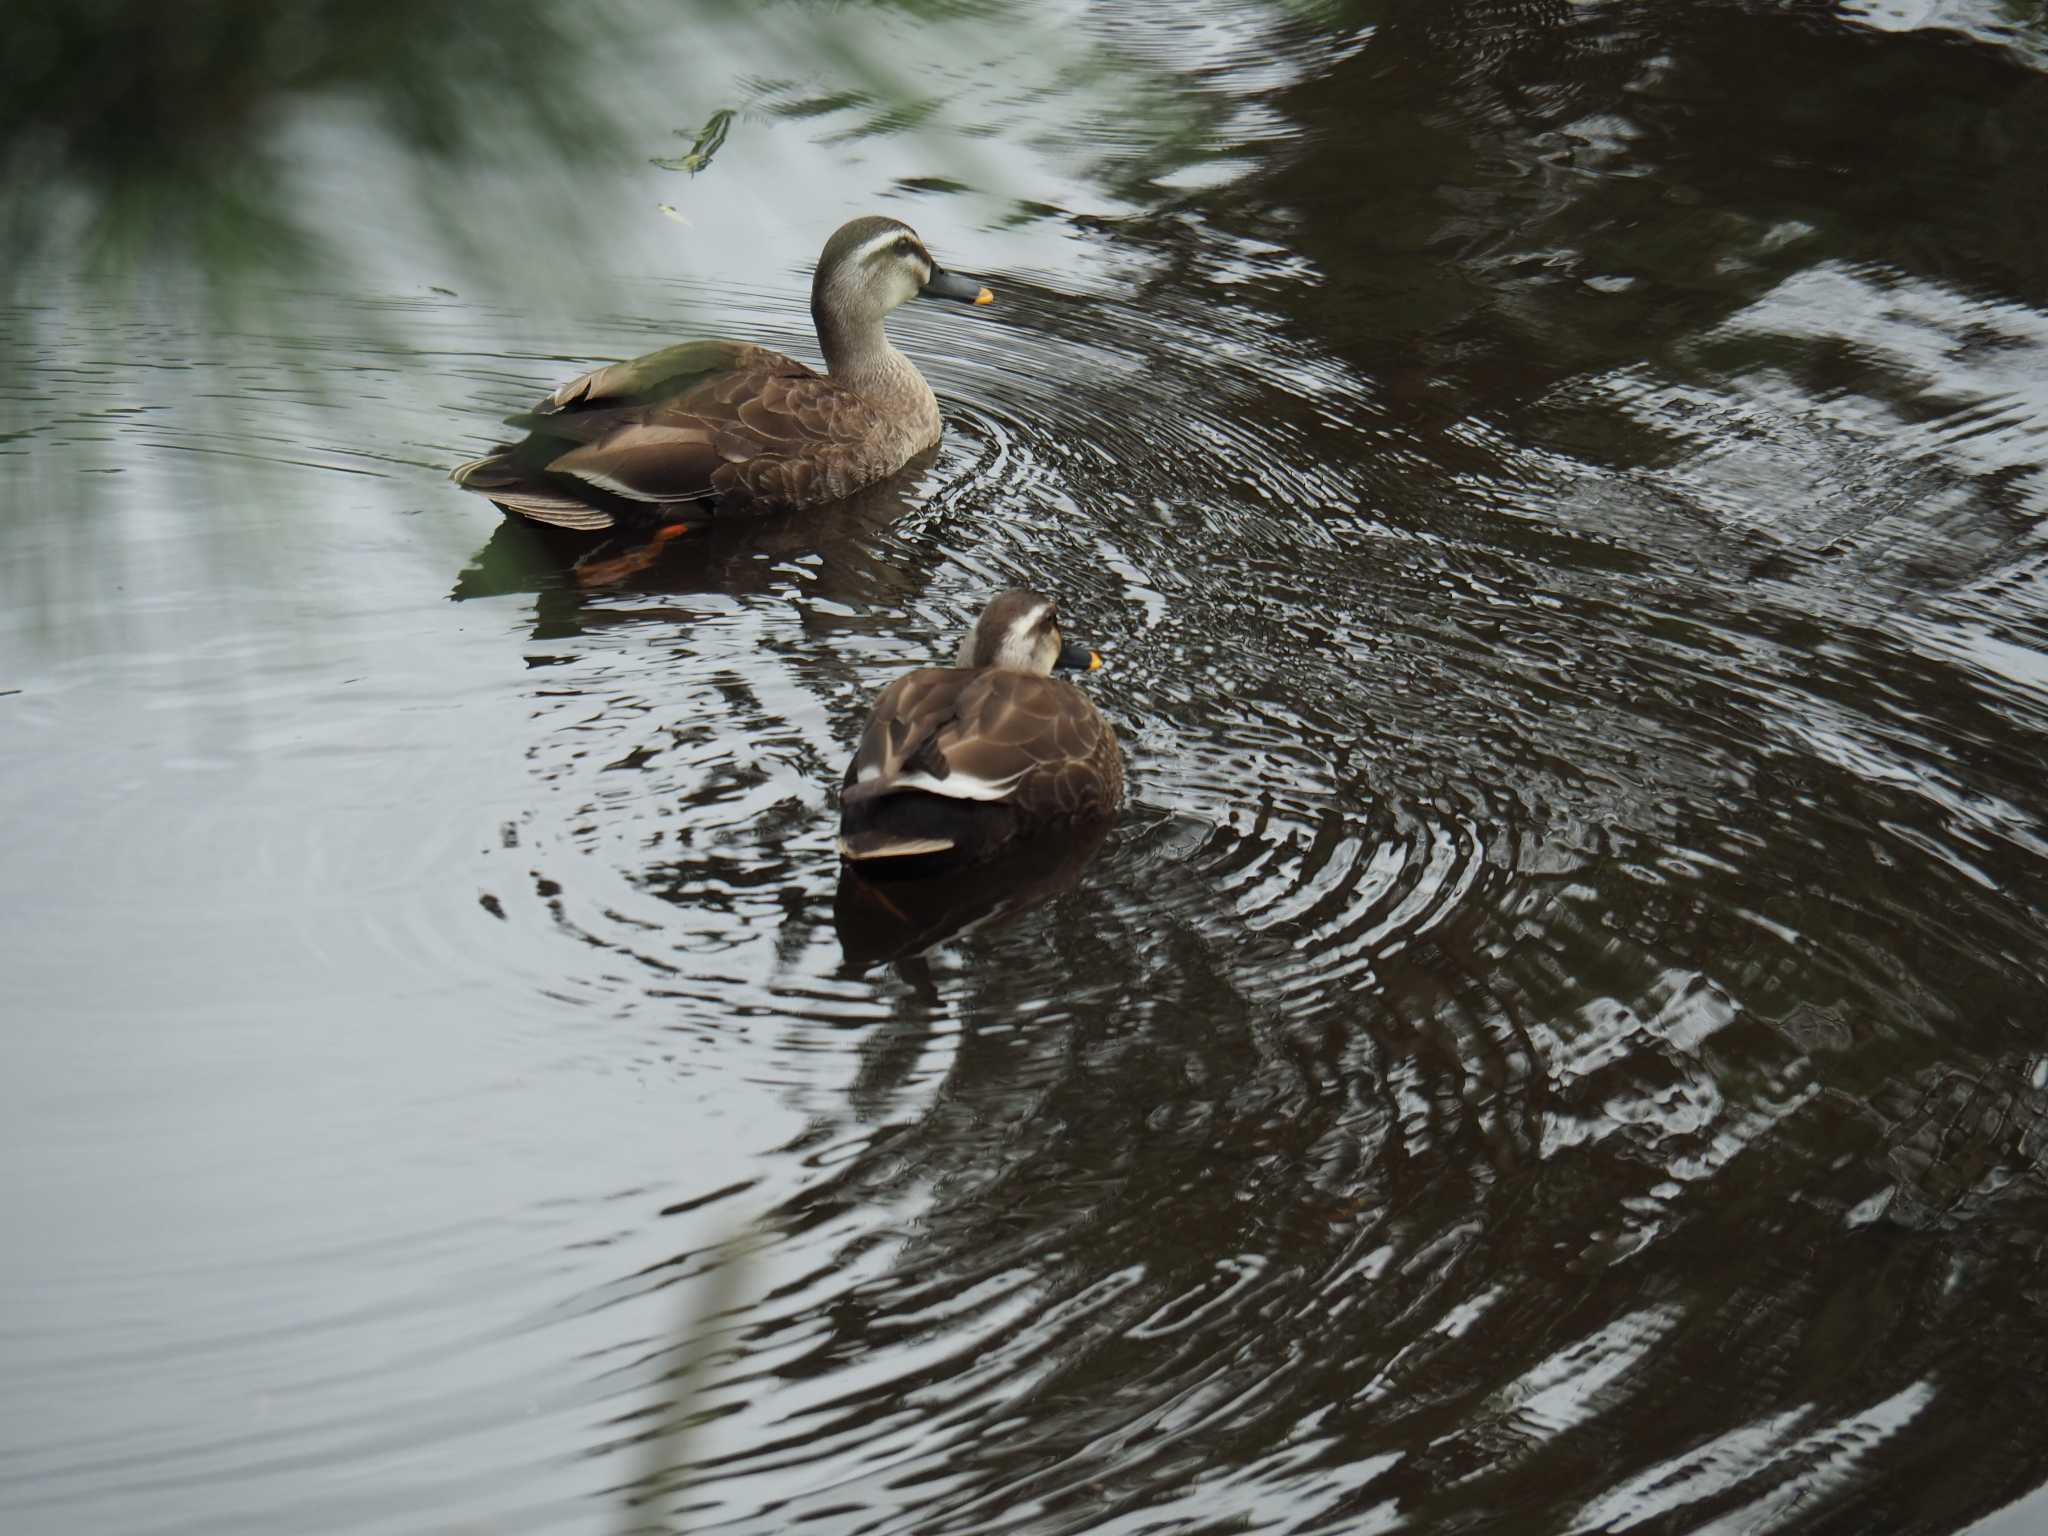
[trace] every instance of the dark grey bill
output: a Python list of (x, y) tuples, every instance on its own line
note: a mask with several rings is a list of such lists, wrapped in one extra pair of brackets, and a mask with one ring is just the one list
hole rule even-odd
[(993, 303), (993, 293), (975, 281), (947, 271), (934, 265), (929, 279), (920, 290), (919, 297), (951, 299), (979, 305)]

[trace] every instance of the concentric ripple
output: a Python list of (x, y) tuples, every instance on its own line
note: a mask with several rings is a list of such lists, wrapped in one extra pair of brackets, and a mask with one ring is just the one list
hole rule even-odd
[[(1470, 468), (1436, 502), (1379, 504), (1411, 473), (1401, 414), (1364, 378), (1225, 301), (1197, 311), (1045, 296), (1009, 277), (1001, 327), (908, 326), (950, 408), (949, 440), (872, 541), (759, 566), (762, 582), (672, 608), (630, 594), (586, 603), (579, 645), (659, 664), (548, 675), (533, 768), (562, 804), (530, 821), (565, 929), (594, 954), (566, 996), (728, 1054), (750, 1036), (750, 1073), (803, 1103), (812, 1127), (775, 1154), (803, 1172), (742, 1245), (692, 1249), (563, 1303), (576, 1316), (668, 1293), (740, 1297), (734, 1327), (656, 1349), (637, 1335), (591, 1382), (618, 1410), (715, 1424), (675, 1435), (644, 1483), (740, 1529), (802, 1516), (869, 1530), (1096, 1530), (1104, 1507), (1258, 1523), (1278, 1499), (1296, 1521), (1373, 1528), (1374, 1512), (1531, 1500), (1589, 1437), (1611, 1448), (1550, 1509), (1556, 1528), (1597, 1530), (1655, 1507), (1781, 1515), (1807, 1497), (1846, 1497), (1938, 1397), (1928, 1352), (1906, 1348), (1867, 1390), (1845, 1365), (1813, 1409), (1784, 1408), (1767, 1364), (1826, 1295), (1879, 1309), (1852, 1258), (1793, 1264), (1840, 1233), (1897, 1234), (1900, 1265), (1936, 1263), (1908, 1239), (2038, 1184), (2029, 1132), (2010, 1154), (1977, 1140), (2032, 1114), (2033, 1087), (1998, 1086), (1997, 1022), (1940, 1004), (1957, 982), (2004, 997), (2029, 987), (2027, 919), (2003, 890), (2040, 879), (2040, 837), (1998, 726), (1942, 700), (1952, 651), (1782, 574), (1732, 591), (1713, 578), (1728, 533), (1632, 543), (1684, 485), (1615, 482), (1468, 420), (1452, 429)], [(1133, 806), (1079, 880), (874, 971), (832, 970), (828, 787), (874, 685), (936, 652), (989, 589), (1040, 584), (1111, 664), (1091, 684), (1124, 735)], [(1925, 1058), (1860, 1117), (1841, 1109), (1863, 1051), (1921, 1038), (1931, 1017), (1985, 1057), (1960, 1075)], [(1933, 884), (1958, 919), (1910, 917), (1893, 892)], [(1907, 927), (1939, 953), (1918, 967), (1881, 956)], [(699, 1355), (717, 1364), (677, 1398), (667, 1372)], [(1630, 1426), (1681, 1421), (1697, 1456)], [(1735, 1233), (1775, 1234), (1745, 1270)], [(1777, 1335), (1743, 1311), (1761, 1286)]]

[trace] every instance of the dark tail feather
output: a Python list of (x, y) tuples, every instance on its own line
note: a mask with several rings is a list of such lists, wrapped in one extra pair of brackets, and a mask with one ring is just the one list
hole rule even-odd
[(488, 454), (458, 465), (450, 471), (449, 478), (463, 488), (485, 494), (515, 484), (519, 478), (509, 447), (501, 446)]
[(871, 830), (851, 835), (842, 835), (838, 841), (838, 848), (842, 858), (850, 862), (858, 862), (917, 857), (931, 854), (952, 852), (956, 846), (951, 840), (942, 838), (914, 839)]
[(982, 857), (1011, 840), (1017, 827), (1015, 809), (999, 803), (965, 801), (907, 790), (843, 805), (838, 848), (846, 861), (868, 864), (938, 855), (957, 862)]
[(543, 524), (583, 532), (611, 530), (616, 520), (610, 512), (531, 479), (531, 471), (520, 463), (513, 449), (501, 448), (492, 453), (460, 465), (451, 471), (450, 478), (464, 489), (489, 497), (503, 511), (517, 514)]

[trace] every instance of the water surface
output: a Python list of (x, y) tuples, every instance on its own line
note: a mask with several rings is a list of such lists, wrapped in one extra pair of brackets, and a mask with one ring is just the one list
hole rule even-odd
[[(9, 298), (0, 742), (6, 816), (0, 1510), (17, 1531), (1929, 1532), (2026, 1530), (2041, 1511), (2048, 955), (2048, 267), (2037, 212), (2048, 173), (2048, 47), (2023, 6), (1217, 5), (1024, 11), (1046, 46), (1009, 59), (987, 18), (879, 14), (863, 44), (929, 87), (907, 115), (854, 63), (722, 22), (735, 124), (699, 175), (656, 167), (725, 95), (645, 114), (687, 49), (666, 32), (584, 61), (627, 126), (609, 177), (542, 159), (449, 192), (467, 208), (543, 207), (569, 181), (584, 255), (466, 264), (433, 221), (346, 173), (412, 154), (323, 100), (289, 124), (339, 209), (320, 276), (118, 285), (47, 259)], [(616, 590), (580, 591), (557, 551), (440, 478), (537, 394), (577, 369), (707, 327), (810, 354), (804, 282), (825, 231), (880, 207), (1000, 294), (989, 311), (913, 305), (891, 324), (938, 388), (950, 430), (932, 461), (850, 507), (688, 545)], [(863, 955), (835, 922), (834, 788), (870, 696), (1012, 583), (1041, 585), (1110, 664), (1088, 684), (1126, 743), (1132, 803), (1076, 882), (924, 949)]]

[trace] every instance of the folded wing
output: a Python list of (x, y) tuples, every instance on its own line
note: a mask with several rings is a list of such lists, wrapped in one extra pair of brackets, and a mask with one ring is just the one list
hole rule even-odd
[(841, 478), (872, 476), (861, 447), (875, 436), (872, 410), (862, 399), (779, 352), (732, 341), (690, 342), (587, 373), (557, 389), (530, 414), (509, 419), (529, 436), (455, 470), (456, 482), (536, 521), (587, 531), (613, 527), (622, 516), (659, 522), (682, 520), (711, 498), (798, 506), (842, 495)]
[(842, 788), (842, 853), (857, 859), (936, 851), (955, 846), (975, 820), (973, 807), (999, 809), (1033, 820), (1065, 819), (1107, 812), (1120, 798), (1121, 761), (1108, 728), (1091, 704), (1066, 682), (1016, 671), (924, 668), (893, 681), (879, 698)]

